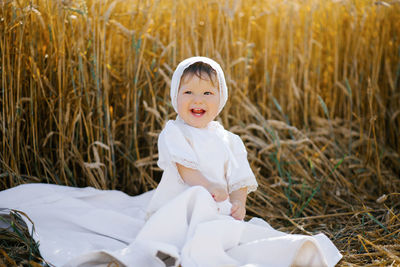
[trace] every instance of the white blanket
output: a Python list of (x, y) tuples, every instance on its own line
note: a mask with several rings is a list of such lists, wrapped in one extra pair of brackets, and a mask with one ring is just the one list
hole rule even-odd
[[(167, 203), (146, 221), (145, 210), (153, 191), (133, 197), (119, 191), (101, 190), (42, 184), (26, 184), (0, 192), (0, 208), (8, 208), (23, 211), (31, 218), (35, 226), (35, 233), (33, 237), (40, 244), (39, 248), (42, 255), (48, 262), (56, 266), (106, 266), (113, 261), (126, 266), (166, 266), (157, 253), (170, 256), (169, 266), (176, 266), (180, 264), (184, 267), (233, 266), (334, 266), (342, 256), (331, 241), (323, 234), (312, 236), (286, 234), (275, 230), (266, 222), (258, 218), (254, 218), (248, 222), (234, 220), (231, 216), (221, 215), (218, 211), (218, 206), (207, 191), (201, 187), (191, 187)], [(31, 223), (27, 220), (28, 228), (32, 228)]]

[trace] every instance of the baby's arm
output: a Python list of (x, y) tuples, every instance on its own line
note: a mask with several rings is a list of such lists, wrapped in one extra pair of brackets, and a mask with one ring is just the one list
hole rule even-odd
[(231, 203), (232, 203), (231, 216), (236, 219), (239, 220), (243, 220), (245, 216), (246, 212), (246, 207), (247, 191), (247, 187), (244, 187), (230, 193), (232, 194), (229, 195)]
[(198, 185), (202, 186), (207, 189), (216, 201), (218, 202), (226, 200), (228, 197), (227, 189), (220, 185), (215, 183), (213, 183), (208, 180), (202, 175), (200, 171), (194, 169), (188, 168), (180, 164), (176, 163), (177, 168), (180, 175), (184, 182), (191, 186)]

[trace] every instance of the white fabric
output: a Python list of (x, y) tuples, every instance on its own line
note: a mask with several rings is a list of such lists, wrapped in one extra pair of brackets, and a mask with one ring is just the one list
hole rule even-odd
[[(148, 208), (149, 216), (167, 202), (188, 188), (179, 175), (176, 165), (178, 163), (186, 167), (198, 170), (210, 181), (227, 187), (228, 192), (230, 193), (246, 186), (249, 193), (257, 189), (257, 182), (248, 162), (246, 149), (240, 137), (224, 129), (222, 125), (216, 121), (210, 122), (206, 128), (200, 128), (192, 127), (179, 118), (176, 120), (169, 120), (159, 136), (158, 143), (159, 158), (158, 165), (164, 171), (163, 176), (151, 201)], [(223, 203), (219, 203), (219, 208), (222, 214), (230, 215), (229, 205), (229, 201)]]
[(220, 96), (219, 113), (223, 109), (228, 97), (228, 91), (223, 71), (219, 64), (213, 60), (209, 58), (205, 57), (191, 57), (182, 61), (177, 67), (172, 76), (170, 92), (171, 100), (172, 105), (175, 111), (178, 112), (177, 103), (177, 98), (179, 90), (180, 83), (182, 75), (185, 69), (194, 63), (198, 62), (202, 62), (207, 64), (211, 66), (215, 70), (217, 74), (219, 88)]
[[(158, 164), (164, 171), (161, 181), (156, 190), (145, 193), (139, 196), (131, 197), (119, 191), (101, 190), (41, 184), (33, 184), (23, 185), (0, 192), (0, 208), (16, 209), (25, 212), (34, 223), (35, 229), (33, 237), (40, 244), (39, 249), (44, 259), (55, 266), (77, 267), (109, 266), (109, 262), (115, 262), (122, 266), (139, 266), (154, 267), (166, 265), (155, 255), (160, 251), (176, 260), (174, 266), (191, 267), (238, 266), (333, 266), (341, 259), (341, 254), (325, 235), (308, 236), (286, 234), (275, 230), (263, 220), (255, 218), (247, 222), (236, 220), (229, 216), (231, 205), (228, 200), (217, 204), (206, 189), (198, 186), (188, 187), (180, 177), (176, 167), (176, 162), (200, 171), (211, 181), (225, 185), (230, 192), (245, 186), (251, 191), (256, 189), (257, 183), (248, 163), (246, 150), (240, 138), (226, 130), (217, 122), (210, 122), (206, 128), (200, 129), (189, 126), (179, 119), (175, 121), (169, 121), (159, 137), (159, 159)], [(32, 226), (29, 220), (25, 220), (31, 232)]]
[[(166, 266), (155, 256), (158, 250), (178, 259), (174, 266), (190, 267), (237, 266), (269, 266), (273, 267), (288, 266), (333, 266), (340, 260), (341, 255), (329, 239), (323, 234), (312, 236), (286, 234), (275, 230), (263, 220), (255, 218), (247, 222), (234, 220), (231, 216), (221, 215), (218, 211), (215, 201), (205, 189), (197, 186), (189, 188), (166, 203), (146, 221), (144, 210), (152, 192), (132, 197), (118, 191), (104, 191), (91, 188), (75, 188), (62, 186), (41, 184), (26, 184), (0, 192), (0, 206), (24, 211), (33, 221), (35, 226), (34, 239), (40, 242), (39, 248), (42, 255), (48, 262), (58, 267), (80, 267), (107, 266), (112, 260), (122, 266), (142, 266), (151, 267)], [(30, 228), (33, 226), (27, 221)]]
[[(112, 251), (124, 248), (135, 240), (137, 234), (145, 223), (145, 208), (151, 196), (152, 192), (133, 198), (119, 191), (102, 191), (91, 188), (77, 188), (44, 184), (26, 184), (0, 192), (0, 208), (16, 209), (25, 212), (31, 218), (35, 226), (35, 232), (34, 239), (40, 242), (39, 250), (44, 258), (56, 266), (62, 266), (83, 253), (107, 248)], [(31, 223), (26, 219), (27, 224), (31, 228)]]

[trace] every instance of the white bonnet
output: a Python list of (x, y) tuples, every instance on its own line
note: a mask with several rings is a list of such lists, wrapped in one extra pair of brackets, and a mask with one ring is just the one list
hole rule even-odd
[(223, 109), (228, 97), (228, 92), (223, 71), (219, 64), (213, 60), (209, 58), (205, 57), (191, 57), (184, 60), (179, 64), (174, 72), (172, 77), (170, 93), (172, 106), (177, 113), (178, 111), (177, 104), (177, 100), (180, 83), (181, 77), (185, 69), (194, 63), (201, 62), (205, 63), (209, 65), (216, 71), (218, 80), (220, 96), (219, 113)]

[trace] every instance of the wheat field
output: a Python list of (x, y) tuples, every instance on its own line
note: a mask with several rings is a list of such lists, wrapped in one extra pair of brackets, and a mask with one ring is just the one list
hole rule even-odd
[[(228, 103), (218, 118), (225, 128), (240, 135), (246, 144), (250, 162), (260, 186), (257, 192), (248, 195), (248, 215), (262, 217), (278, 230), (294, 233), (310, 234), (324, 231), (345, 256), (338, 266), (400, 266), (400, 55), (400, 1), (342, 0), (264, 0), (260, 1), (220, 0), (195, 1), (191, 0), (63, 0), (2, 0), (0, 4), (0, 190), (30, 182), (40, 182), (82, 187), (89, 186), (104, 189), (117, 189), (134, 195), (156, 188), (162, 172), (157, 166), (157, 137), (165, 122), (176, 117), (169, 99), (169, 86), (172, 73), (178, 63), (186, 57), (200, 55), (210, 57), (219, 62), (225, 73), (229, 91)], [(41, 257), (25, 238), (0, 231), (0, 265), (35, 266)]]

